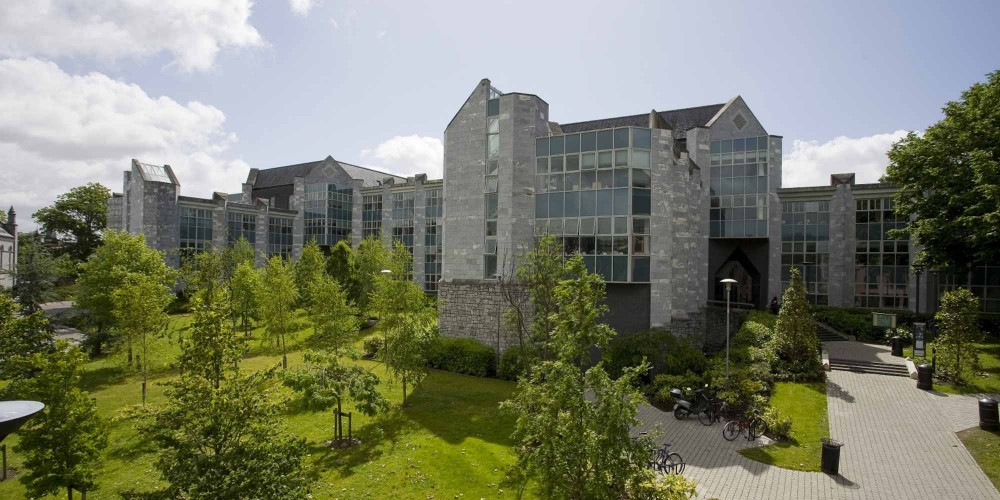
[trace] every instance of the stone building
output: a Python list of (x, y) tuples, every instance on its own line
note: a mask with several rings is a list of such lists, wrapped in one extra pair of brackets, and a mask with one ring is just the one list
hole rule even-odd
[(18, 238), (16, 216), (16, 212), (11, 205), (6, 215), (6, 222), (0, 221), (0, 289), (10, 289), (14, 283), (14, 278), (13, 273), (16, 269), (18, 252)]

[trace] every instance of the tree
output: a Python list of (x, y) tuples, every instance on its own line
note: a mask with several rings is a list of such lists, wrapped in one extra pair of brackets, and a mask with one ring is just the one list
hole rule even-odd
[(936, 341), (937, 352), (935, 356), (937, 368), (944, 374), (959, 382), (969, 375), (974, 375), (981, 370), (978, 348), (975, 343), (980, 341), (982, 336), (978, 323), (979, 300), (966, 289), (956, 289), (942, 295), (940, 309), (935, 316), (939, 331)]
[(373, 235), (362, 240), (354, 254), (354, 269), (357, 288), (355, 295), (351, 297), (362, 314), (368, 315), (371, 308), (371, 300), (378, 278), (382, 275), (382, 271), (389, 267), (389, 253), (381, 241)]
[(818, 341), (815, 324), (810, 312), (805, 289), (803, 285), (799, 269), (792, 267), (789, 287), (784, 292), (772, 342), (775, 352), (778, 357), (778, 372), (793, 378), (803, 378), (814, 379), (822, 376), (822, 367), (819, 360)]
[(403, 381), (403, 405), (406, 403), (407, 383), (417, 385), (426, 373), (426, 353), (435, 333), (431, 327), (432, 319), (428, 316), (427, 299), (420, 287), (413, 282), (405, 278), (412, 261), (409, 251), (400, 242), (396, 242), (389, 263), (389, 275), (382, 274), (376, 278), (376, 285), (372, 300), (375, 309), (379, 314), (379, 319), (383, 334), (383, 344), (377, 355), (379, 360), (383, 362), (394, 379)]
[[(15, 384), (18, 378), (31, 376), (32, 367), (30, 362), (35, 354), (41, 354), (51, 352), (53, 348), (52, 334), (48, 327), (48, 321), (41, 312), (23, 314), (20, 306), (6, 293), (0, 291), (0, 380), (8, 380)], [(12, 397), (18, 396), (14, 393)]]
[(261, 273), (254, 267), (253, 263), (244, 261), (237, 265), (230, 281), (232, 312), (234, 324), (238, 319), (246, 337), (249, 336), (250, 322), (260, 320), (264, 291)]
[(28, 313), (38, 311), (38, 306), (55, 298), (53, 290), (60, 273), (60, 269), (63, 265), (60, 260), (53, 257), (41, 242), (38, 233), (23, 233), (19, 235), (17, 263), (12, 291), (14, 296)]
[(241, 237), (229, 247), (223, 250), (221, 255), (222, 265), (222, 277), (223, 281), (227, 282), (231, 281), (237, 267), (244, 262), (249, 263), (254, 267), (256, 263), (256, 253), (254, 248), (245, 237)]
[[(112, 338), (106, 328), (113, 325), (115, 320), (113, 312), (114, 307), (113, 292), (126, 284), (128, 280), (140, 275), (165, 287), (172, 288), (176, 281), (176, 273), (165, 265), (163, 254), (150, 248), (146, 245), (144, 236), (109, 230), (104, 233), (103, 242), (81, 267), (81, 274), (78, 281), (77, 307), (88, 311), (92, 330), (87, 332), (87, 341), (91, 346), (93, 355), (97, 355), (101, 352), (102, 344)], [(132, 363), (131, 345), (129, 344), (128, 365)]]
[(308, 307), (312, 301), (309, 291), (309, 287), (320, 275), (325, 273), (325, 261), (322, 252), (314, 239), (309, 241), (303, 248), (302, 252), (294, 267), (294, 283), (299, 293), (303, 306)]
[(545, 498), (584, 499), (657, 498), (685, 498), (693, 494), (693, 485), (683, 480), (673, 477), (669, 485), (658, 484), (653, 472), (647, 466), (653, 441), (646, 436), (634, 440), (629, 431), (638, 424), (638, 407), (644, 400), (636, 388), (639, 376), (649, 368), (648, 364), (627, 368), (619, 379), (612, 379), (600, 363), (584, 371), (592, 347), (604, 349), (616, 332), (599, 320), (608, 308), (603, 303), (605, 284), (599, 276), (587, 272), (580, 256), (567, 261), (560, 274), (566, 276), (554, 289), (553, 312), (549, 319), (554, 328), (546, 338), (551, 359), (544, 360), (521, 380), (513, 398), (501, 404), (501, 408), (517, 417), (513, 436), (518, 454), (518, 470), (537, 481)]
[(107, 202), (111, 195), (110, 190), (99, 183), (91, 183), (71, 189), (68, 193), (59, 195), (53, 205), (41, 209), (33, 214), (34, 219), (38, 221), (42, 233), (57, 239), (60, 254), (66, 254), (76, 261), (81, 262), (87, 259), (101, 243), (101, 233), (107, 225)]
[(268, 337), (282, 349), (282, 368), (287, 370), (287, 337), (294, 333), (295, 305), (298, 298), (298, 293), (295, 281), (295, 274), (290, 264), (279, 256), (273, 256), (264, 271), (263, 282), (264, 288), (269, 295), (268, 300), (263, 301), (262, 312)]
[(899, 191), (893, 196), (897, 218), (905, 223), (905, 228), (889, 233), (897, 237), (911, 236), (920, 244), (914, 267), (919, 268), (968, 270), (975, 265), (1000, 260), (1000, 196), (1000, 70), (987, 75), (986, 83), (977, 83), (963, 93), (960, 100), (947, 103), (943, 109), (945, 117), (920, 135), (912, 132), (894, 145), (888, 154), (890, 162), (882, 181), (898, 185)]
[(119, 331), (128, 341), (130, 346), (137, 338), (140, 344), (141, 358), (137, 363), (142, 373), (141, 400), (144, 405), (146, 400), (149, 354), (148, 336), (166, 332), (168, 318), (165, 310), (173, 298), (170, 289), (142, 274), (129, 277), (121, 288), (113, 291), (112, 297), (114, 306), (113, 311)]
[(347, 294), (350, 300), (355, 303), (358, 303), (361, 292), (358, 281), (359, 277), (354, 260), (354, 253), (347, 241), (341, 240), (334, 247), (326, 261), (326, 272), (337, 281)]
[(566, 276), (561, 249), (552, 235), (547, 234), (539, 238), (533, 251), (528, 253), (516, 272), (519, 282), (529, 290), (529, 297), (534, 313), (531, 325), (532, 342), (540, 347), (543, 359), (550, 359), (551, 354), (548, 349), (549, 337), (554, 328), (552, 316), (557, 307), (554, 291), (558, 285)]
[(37, 498), (56, 493), (62, 488), (66, 488), (71, 499), (73, 489), (85, 492), (95, 489), (101, 454), (108, 441), (107, 424), (97, 415), (96, 406), (87, 393), (78, 388), (80, 380), (80, 368), (86, 357), (77, 349), (61, 342), (56, 349), (46, 354), (34, 354), (32, 361), (36, 376), (23, 379), (17, 391), (20, 396), (43, 402), (46, 406), (43, 412), (35, 416), (19, 431), (20, 439), (16, 449), (24, 455), (24, 464), (28, 471), (19, 479), (25, 486), (29, 497)]
[(351, 306), (340, 284), (328, 275), (322, 274), (317, 277), (315, 281), (308, 286), (312, 299), (312, 303), (307, 310), (308, 317), (314, 328), (314, 338), (323, 340), (334, 351), (341, 350), (351, 343), (357, 335), (360, 327), (360, 321), (357, 316), (355, 308)]

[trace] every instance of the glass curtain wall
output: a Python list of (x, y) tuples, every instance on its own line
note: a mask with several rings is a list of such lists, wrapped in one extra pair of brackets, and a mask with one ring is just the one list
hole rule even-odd
[(905, 221), (898, 219), (893, 209), (893, 202), (890, 197), (882, 198), (856, 199), (855, 306), (879, 308), (908, 308), (907, 286), (909, 278), (909, 241), (892, 239), (887, 235), (890, 230), (905, 227)]
[(768, 137), (752, 137), (732, 140), (712, 141), (710, 145), (710, 178), (710, 237), (767, 237), (768, 150)]
[(781, 268), (782, 290), (788, 287), (792, 268), (797, 268), (801, 271), (810, 303), (818, 305), (827, 305), (830, 251), (830, 201), (825, 201), (782, 202), (782, 243)]
[(340, 187), (331, 183), (305, 184), (304, 217), (305, 242), (315, 239), (318, 245), (325, 246), (331, 246), (342, 240), (350, 241), (352, 217), (352, 207), (353, 187)]
[(289, 218), (271, 216), (268, 220), (268, 257), (276, 256), (280, 256), (287, 259), (291, 258), (293, 242), (293, 219)]
[(377, 238), (381, 238), (382, 217), (382, 194), (375, 194), (373, 195), (364, 195), (362, 201), (363, 201), (362, 224), (362, 238), (367, 238), (374, 235)]
[(231, 246), (241, 238), (245, 239), (251, 244), (255, 244), (256, 230), (256, 214), (247, 214), (235, 212), (227, 212), (227, 234), (228, 242)]
[(438, 283), (442, 274), (442, 261), (443, 227), (442, 221), (443, 213), (443, 190), (439, 188), (425, 190), (425, 214), (426, 218), (425, 229), (424, 284), (425, 291), (436, 292)]
[(187, 258), (198, 252), (204, 251), (211, 245), (212, 237), (212, 212), (208, 209), (181, 207), (179, 215), (179, 251), (182, 258)]

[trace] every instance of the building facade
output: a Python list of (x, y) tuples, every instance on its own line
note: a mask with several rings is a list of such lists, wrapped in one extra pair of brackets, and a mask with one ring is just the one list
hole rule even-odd
[(12, 205), (6, 215), (6, 222), (0, 221), (0, 289), (9, 289), (13, 287), (14, 281), (14, 273), (17, 264), (18, 248), (18, 239), (16, 213)]

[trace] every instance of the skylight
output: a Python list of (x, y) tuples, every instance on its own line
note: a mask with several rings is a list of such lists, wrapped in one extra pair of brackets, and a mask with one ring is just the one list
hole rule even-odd
[(140, 170), (145, 180), (154, 182), (171, 183), (173, 182), (166, 170), (163, 166), (154, 165), (142, 163), (139, 163)]

